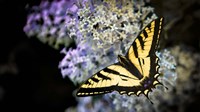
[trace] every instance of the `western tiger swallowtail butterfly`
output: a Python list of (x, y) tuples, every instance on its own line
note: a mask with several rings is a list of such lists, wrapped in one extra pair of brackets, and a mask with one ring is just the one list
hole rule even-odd
[(121, 94), (134, 95), (140, 96), (138, 95), (143, 94), (149, 99), (147, 94), (153, 90), (151, 89), (156, 87), (155, 86), (159, 84), (162, 85), (162, 83), (158, 81), (159, 74), (158, 71), (159, 68), (158, 61), (159, 60), (155, 53), (156, 49), (157, 49), (163, 21), (163, 17), (158, 19), (154, 20), (143, 29), (136, 38), (128, 50), (125, 56), (119, 55), (118, 56), (118, 62), (106, 67), (95, 74), (91, 77), (84, 83), (82, 84), (77, 92), (77, 96), (81, 97), (86, 96), (90, 96), (102, 94), (109, 93), (113, 91), (117, 91)]

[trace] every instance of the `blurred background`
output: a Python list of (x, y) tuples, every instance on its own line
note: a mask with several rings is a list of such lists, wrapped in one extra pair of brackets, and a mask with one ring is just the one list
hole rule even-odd
[(59, 62), (63, 57), (59, 50), (56, 50), (46, 45), (41, 42), (36, 38), (28, 38), (24, 32), (22, 28), (26, 25), (27, 17), (27, 12), (26, 8), (27, 4), (32, 5), (39, 5), (41, 1), (39, 0), (24, 0), (20, 1), (10, 0), (0, 0), (1, 24), (1, 34), (0, 47), (1, 51), (0, 60), (0, 112), (22, 111), (31, 112), (43, 111), (54, 112), (62, 112), (68, 107), (76, 104), (75, 100), (72, 96), (72, 92), (74, 89), (73, 83), (68, 80), (70, 79), (63, 79), (63, 78), (58, 67)]
[[(0, 112), (21, 111), (25, 111), (30, 112), (35, 111), (64, 112), (65, 109), (71, 106), (75, 106), (77, 103), (75, 99), (72, 95), (73, 90), (77, 89), (67, 77), (63, 78), (59, 69), (58, 68), (59, 61), (65, 56), (59, 53), (60, 51), (48, 46), (47, 44), (44, 44), (35, 38), (28, 38), (23, 29), (26, 24), (27, 18), (27, 7), (36, 6), (40, 4), (41, 0), (22, 0), (18, 1), (14, 0), (0, 0), (0, 9), (1, 15), (0, 20), (1, 24), (0, 51), (1, 51), (0, 58)], [(171, 48), (174, 55), (177, 60), (177, 72), (181, 74), (180, 78), (176, 85), (180, 84), (181, 92), (180, 94), (176, 94), (173, 105), (166, 105), (167, 111), (170, 112), (186, 112), (193, 111), (197, 109), (200, 110), (200, 77), (199, 79), (200, 71), (200, 27), (200, 0), (151, 0), (149, 4), (150, 5), (155, 8), (155, 13), (159, 16), (163, 16), (165, 19), (165, 25), (163, 33), (163, 39), (161, 42), (161, 48)], [(187, 100), (183, 101), (178, 97), (183, 94), (188, 97)], [(180, 89), (174, 89), (175, 94)], [(72, 43), (69, 47), (73, 47)], [(183, 75), (187, 73), (187, 77)], [(182, 105), (178, 105), (180, 101)]]

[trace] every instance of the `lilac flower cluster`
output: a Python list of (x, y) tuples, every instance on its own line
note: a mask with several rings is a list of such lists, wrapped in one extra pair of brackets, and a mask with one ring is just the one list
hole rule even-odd
[[(122, 45), (126, 48), (127, 43), (124, 42), (131, 42), (135, 39), (129, 37), (135, 37), (137, 34), (141, 29), (141, 25), (140, 21), (143, 21), (143, 26), (145, 26), (151, 21), (156, 18), (155, 14), (153, 12), (153, 8), (144, 6), (144, 2), (139, 1), (127, 0), (122, 0), (124, 1), (118, 0), (104, 0), (103, 2), (99, 0), (93, 1), (89, 1), (85, 2), (84, 3), (83, 8), (79, 8), (76, 15), (74, 15), (74, 19), (72, 19), (68, 22), (67, 26), (70, 31), (70, 36), (72, 37), (76, 37), (77, 42), (81, 41), (85, 41), (88, 38), (92, 38), (97, 48), (108, 47), (114, 43), (115, 43), (122, 39), (124, 40)], [(152, 12), (152, 16), (146, 16)]]
[(39, 6), (35, 6), (30, 9), (30, 13), (27, 18), (27, 22), (24, 28), (24, 32), (26, 33), (28, 37), (37, 37), (41, 42), (46, 43), (47, 43), (54, 48), (57, 49), (59, 48), (59, 45), (63, 45), (67, 47), (72, 41), (72, 39), (70, 39), (68, 34), (69, 30), (67, 29), (66, 24), (71, 18), (68, 16), (66, 16), (66, 11), (76, 12), (76, 6), (74, 5), (75, 1), (76, 0), (62, 0), (56, 1), (56, 0), (51, 2), (47, 1), (42, 1), (40, 5)]

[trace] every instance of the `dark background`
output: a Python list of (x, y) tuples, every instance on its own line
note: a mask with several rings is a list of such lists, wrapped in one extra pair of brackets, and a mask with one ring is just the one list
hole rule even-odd
[[(27, 112), (35, 111), (62, 112), (68, 107), (76, 104), (74, 97), (71, 96), (72, 92), (75, 88), (72, 83), (67, 78), (63, 79), (58, 67), (59, 61), (64, 57), (59, 52), (59, 50), (55, 50), (47, 45), (44, 44), (35, 38), (28, 38), (23, 31), (23, 27), (25, 26), (26, 22), (27, 11), (25, 9), (26, 4), (33, 5), (39, 5), (40, 0), (1, 0), (0, 3), (0, 40), (0, 108), (0, 112), (17, 111), (29, 111)], [(199, 9), (200, 5), (198, 0), (194, 0), (190, 2), (190, 0), (168, 0), (152, 0), (151, 4), (155, 9), (156, 14), (165, 18), (165, 24), (169, 24), (172, 20), (175, 21), (169, 28), (163, 32), (168, 36), (162, 40), (162, 47), (169, 47), (180, 44), (183, 44), (188, 46), (196, 52), (199, 52), (200, 48), (200, 39), (199, 37), (200, 33), (199, 29), (200, 23), (200, 11)]]
[(0, 96), (0, 112), (22, 111), (33, 112), (41, 111), (54, 112), (62, 112), (69, 106), (75, 105), (75, 100), (71, 94), (75, 87), (73, 85), (67, 78), (63, 79), (59, 69), (58, 70), (58, 65), (64, 55), (61, 55), (59, 50), (56, 50), (42, 43), (38, 39), (34, 38), (29, 39), (23, 31), (23, 27), (25, 26), (26, 22), (27, 11), (25, 9), (26, 4), (33, 5), (39, 5), (41, 1), (39, 0), (19, 0), (21, 1), (13, 0), (1, 0), (0, 3), (0, 29), (1, 27), (0, 34)]

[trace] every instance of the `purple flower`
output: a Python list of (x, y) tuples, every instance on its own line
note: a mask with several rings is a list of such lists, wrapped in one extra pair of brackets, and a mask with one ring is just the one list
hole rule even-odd
[(67, 47), (71, 41), (68, 34), (67, 33), (68, 30), (66, 26), (66, 22), (67, 24), (71, 19), (66, 13), (67, 11), (71, 11), (72, 13), (76, 13), (77, 9), (78, 11), (78, 7), (76, 4), (76, 0), (56, 0), (51, 2), (47, 1), (42, 1), (40, 5), (32, 7), (31, 10), (32, 13), (29, 14), (27, 18), (27, 22), (24, 28), (24, 32), (30, 37), (36, 36), (37, 38), (43, 42), (48, 42), (52, 47), (57, 48), (59, 44), (63, 44)]

